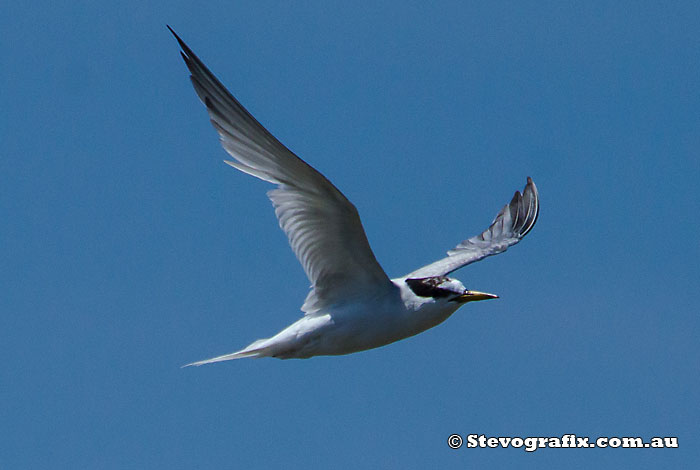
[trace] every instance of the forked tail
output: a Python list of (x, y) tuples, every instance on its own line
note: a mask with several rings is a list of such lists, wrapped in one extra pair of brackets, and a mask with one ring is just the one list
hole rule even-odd
[(192, 366), (199, 366), (207, 364), (249, 357), (256, 358), (268, 356), (267, 352), (269, 348), (265, 344), (269, 339), (261, 339), (254, 342), (242, 350), (228, 354), (212, 358), (183, 365), (182, 368)]

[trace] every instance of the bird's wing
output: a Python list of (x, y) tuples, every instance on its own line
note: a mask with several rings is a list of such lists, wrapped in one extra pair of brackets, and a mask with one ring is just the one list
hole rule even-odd
[(453, 249), (447, 252), (448, 256), (423, 267), (407, 275), (410, 278), (421, 278), (435, 276), (443, 276), (464, 266), (482, 259), (486, 257), (504, 252), (507, 248), (519, 242), (535, 225), (539, 211), (539, 201), (537, 189), (532, 179), (528, 177), (527, 182), (522, 194), (517, 190), (510, 202), (503, 207), (489, 227), (482, 233), (463, 241)]
[(298, 157), (275, 138), (237, 101), (172, 29), (168, 27), (180, 44), (185, 62), (191, 73), (191, 80), (196, 92), (207, 108), (212, 123), (219, 135), (222, 145), (235, 161), (226, 161), (232, 167), (261, 179), (279, 185), (268, 193), (281, 227), (289, 239), (292, 248), (312, 284), (312, 289), (301, 309), (310, 315), (327, 306), (349, 298), (373, 294), (378, 289), (390, 289), (391, 282), (377, 261), (370, 247), (356, 209), (338, 189), (321, 174)]

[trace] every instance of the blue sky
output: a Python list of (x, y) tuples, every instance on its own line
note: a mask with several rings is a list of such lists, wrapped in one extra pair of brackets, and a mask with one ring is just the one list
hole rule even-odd
[[(428, 468), (621, 468), (687, 468), (698, 459), (700, 335), (697, 304), (700, 255), (697, 182), (700, 178), (700, 9), (695, 2), (486, 2), (353, 4), (349, 2), (126, 2), (18, 2), (6, 5), (0, 18), (2, 44), (0, 138), (0, 468)], [(230, 169), (165, 24), (169, 23), (251, 112), (285, 144), (331, 179), (358, 207), (372, 247), (388, 274), (396, 277), (439, 257), (459, 241), (481, 231), (530, 175), (540, 190), (541, 214), (537, 226), (519, 246), (455, 273), (470, 288), (498, 293), (501, 300), (468, 305), (439, 327), (394, 345), (350, 356), (291, 361), (243, 360), (201, 368), (179, 369), (183, 363), (231, 352), (296, 320), (309, 284), (278, 227), (265, 192), (270, 185)], [(445, 441), (451, 433), (497, 436), (679, 436), (680, 449), (655, 450), (449, 449)]]

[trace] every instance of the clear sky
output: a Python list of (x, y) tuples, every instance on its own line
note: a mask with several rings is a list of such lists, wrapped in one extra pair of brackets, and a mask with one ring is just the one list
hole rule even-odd
[[(5, 2), (1, 16), (0, 133), (0, 469), (385, 468), (690, 468), (700, 457), (699, 241), (700, 119), (700, 8), (696, 2), (365, 2), (143, 2)], [(441, 256), (458, 242), (481, 231), (530, 175), (540, 190), (541, 214), (535, 229), (515, 248), (454, 273), (469, 288), (500, 294), (500, 300), (467, 305), (441, 326), (400, 343), (350, 356), (299, 360), (245, 360), (181, 370), (181, 364), (237, 350), (258, 338), (270, 336), (297, 318), (309, 284), (278, 227), (265, 191), (273, 187), (224, 165), (225, 157), (165, 23), (172, 26), (251, 112), (285, 144), (332, 180), (358, 208), (374, 252), (390, 276), (400, 276)], [(451, 433), (497, 436), (679, 436), (679, 449), (522, 450), (447, 448)]]

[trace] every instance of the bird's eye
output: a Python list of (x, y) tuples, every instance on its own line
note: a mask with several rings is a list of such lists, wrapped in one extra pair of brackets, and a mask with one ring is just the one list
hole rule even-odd
[(438, 287), (446, 279), (442, 277), (430, 277), (428, 278), (410, 278), (405, 280), (406, 283), (416, 295), (423, 297), (444, 298), (455, 294), (455, 293), (446, 289)]

